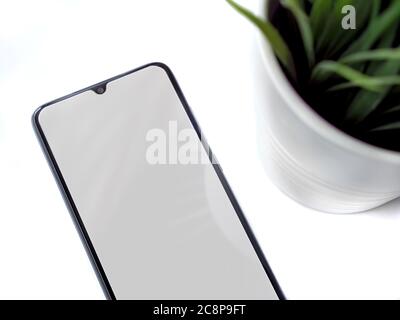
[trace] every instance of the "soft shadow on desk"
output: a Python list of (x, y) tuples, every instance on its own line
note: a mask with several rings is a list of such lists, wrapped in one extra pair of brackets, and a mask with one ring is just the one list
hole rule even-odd
[(373, 215), (386, 216), (400, 215), (400, 198), (397, 198), (379, 207), (366, 212), (364, 213), (369, 213)]

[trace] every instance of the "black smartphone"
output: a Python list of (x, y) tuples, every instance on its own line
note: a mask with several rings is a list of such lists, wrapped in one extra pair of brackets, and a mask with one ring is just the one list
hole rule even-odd
[(151, 63), (50, 102), (37, 109), (33, 116), (34, 127), (55, 176), (107, 297), (111, 299), (236, 299), (278, 299), (284, 297), (250, 228), (170, 69), (162, 63)]

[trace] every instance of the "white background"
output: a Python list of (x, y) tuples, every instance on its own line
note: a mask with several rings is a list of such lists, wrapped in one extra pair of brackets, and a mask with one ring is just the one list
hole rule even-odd
[[(333, 215), (308, 210), (285, 197), (269, 182), (258, 159), (255, 138), (254, 94), (252, 88), (254, 62), (259, 58), (255, 29), (221, 0), (76, 1), (27, 1), (0, 1), (0, 298), (83, 298), (104, 299), (103, 294), (31, 127), (30, 118), (35, 108), (48, 101), (151, 61), (162, 61), (169, 65), (175, 74), (210, 144), (213, 148), (236, 195), (282, 287), (288, 298), (400, 298), (400, 202), (396, 201), (372, 212), (352, 215)], [(241, 1), (252, 8), (257, 8), (257, 0)]]

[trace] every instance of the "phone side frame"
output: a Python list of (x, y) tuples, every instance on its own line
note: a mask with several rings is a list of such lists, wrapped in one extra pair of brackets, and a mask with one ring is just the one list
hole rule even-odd
[(87, 231), (85, 227), (69, 190), (47, 140), (41, 127), (39, 119), (40, 113), (43, 109), (56, 103), (80, 94), (89, 90), (94, 90), (98, 87), (151, 66), (155, 66), (164, 70), (172, 84), (177, 95), (184, 108), (197, 135), (208, 154), (211, 163), (249, 239), (277, 295), (280, 300), (286, 300), (285, 296), (271, 269), (267, 260), (242, 210), (228, 182), (225, 177), (221, 168), (205, 138), (192, 112), (174, 75), (170, 69), (166, 64), (159, 62), (152, 62), (95, 84), (82, 89), (44, 104), (35, 110), (32, 116), (32, 124), (37, 137), (61, 193), (89, 258), (106, 298), (110, 300), (116, 300), (116, 297), (111, 286)]

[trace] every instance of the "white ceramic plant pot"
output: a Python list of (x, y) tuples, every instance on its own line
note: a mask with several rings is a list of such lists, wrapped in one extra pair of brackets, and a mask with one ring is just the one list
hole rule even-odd
[[(255, 80), (258, 139), (262, 160), (268, 174), (276, 185), (290, 197), (306, 206), (322, 211), (334, 213), (350, 213), (364, 211), (381, 205), (400, 196), (400, 153), (376, 147), (355, 139), (328, 123), (303, 101), (287, 80), (267, 41), (260, 35), (261, 62), (255, 68)], [(265, 15), (264, 10), (267, 0), (260, 0), (260, 15)]]

